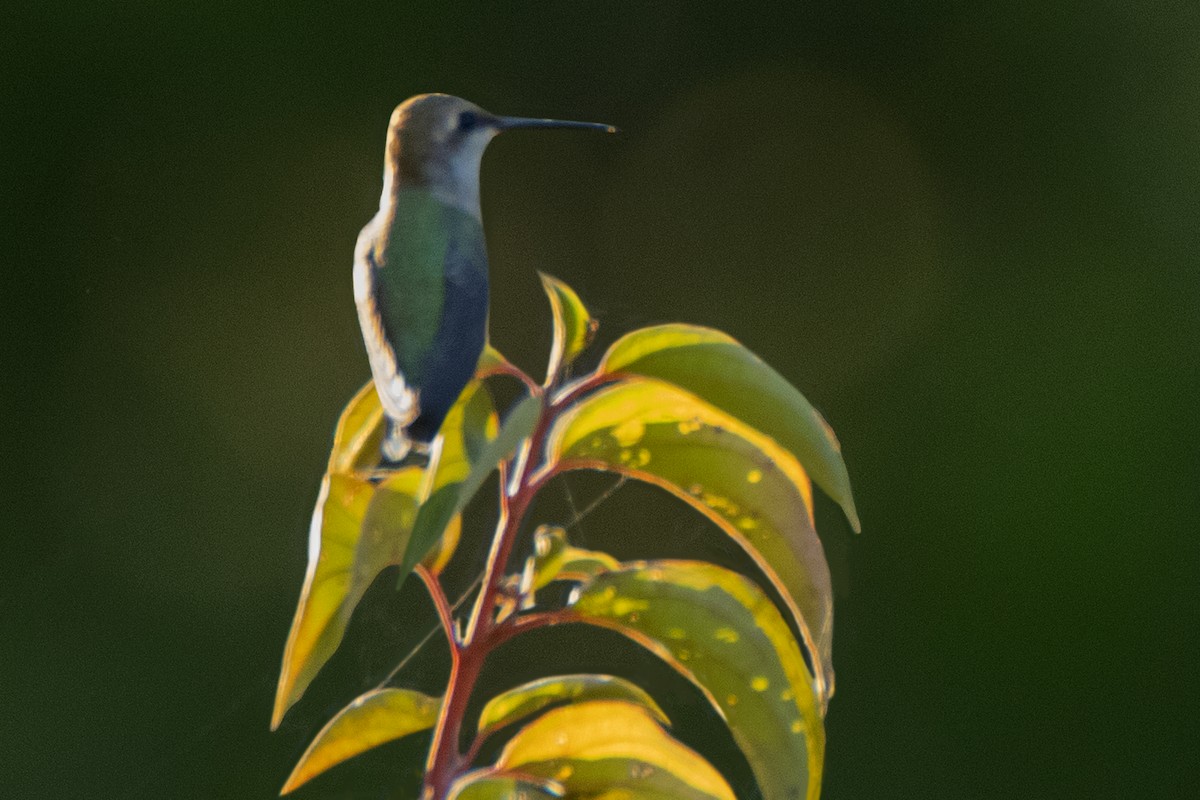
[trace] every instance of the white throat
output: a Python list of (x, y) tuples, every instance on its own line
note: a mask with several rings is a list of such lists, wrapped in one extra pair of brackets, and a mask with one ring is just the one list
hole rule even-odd
[(461, 210), (477, 219), (481, 219), (480, 188), (480, 173), (483, 153), (496, 132), (489, 130), (482, 130), (468, 138), (451, 156), (431, 166), (428, 176), (430, 192), (439, 200)]

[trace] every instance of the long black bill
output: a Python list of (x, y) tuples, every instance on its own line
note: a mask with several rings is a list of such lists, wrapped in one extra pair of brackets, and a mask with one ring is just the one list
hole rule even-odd
[(617, 133), (618, 129), (611, 125), (599, 123), (516, 117), (498, 117), (496, 127), (501, 131), (517, 128), (572, 128), (596, 130), (611, 133)]

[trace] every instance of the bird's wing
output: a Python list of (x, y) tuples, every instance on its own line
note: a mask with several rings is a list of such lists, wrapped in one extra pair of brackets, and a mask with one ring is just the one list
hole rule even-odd
[(395, 425), (402, 427), (409, 425), (420, 414), (419, 391), (410, 385), (402, 371), (386, 327), (383, 309), (379, 308), (379, 294), (377, 284), (379, 270), (374, 258), (375, 227), (379, 223), (374, 219), (360, 234), (356, 251), (353, 277), (355, 301), (361, 328), (376, 388), (385, 412)]
[(445, 260), (450, 235), (444, 218), (445, 206), (425, 190), (409, 189), (398, 194), (392, 207), (377, 215), (376, 228), (366, 251), (371, 261), (372, 293), (383, 335), (392, 349), (395, 361), (410, 387), (421, 389), (428, 380), (429, 357), (437, 342), (445, 300)]

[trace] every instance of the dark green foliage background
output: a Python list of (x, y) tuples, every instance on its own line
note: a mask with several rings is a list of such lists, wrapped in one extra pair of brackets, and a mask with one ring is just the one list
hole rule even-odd
[[(605, 120), (624, 127), (621, 138), (532, 132), (499, 139), (484, 164), (484, 202), (494, 281), (493, 340), (520, 365), (539, 370), (550, 328), (534, 269), (568, 280), (602, 320), (607, 337), (641, 324), (675, 319), (719, 326), (761, 353), (825, 411), (843, 442), (866, 533), (854, 540), (831, 502), (817, 509), (837, 582), (837, 696), (831, 705), (825, 798), (1181, 797), (1194, 787), (1197, 529), (1200, 116), (1200, 14), (1193, 3), (866, 2), (800, 2), (789, 13), (679, 2), (510, 4), (502, 9), (392, 2), (356, 6), (152, 2), (45, 4), (7, 13), (0, 39), (0, 144), (5, 460), (0, 587), (0, 754), (6, 797), (272, 797), (309, 737), (346, 700), (379, 678), (410, 639), (387, 614), (420, 596), (377, 585), (328, 677), (275, 736), (266, 731), (274, 678), (304, 568), (306, 524), (338, 411), (367, 375), (349, 289), (353, 240), (376, 206), (385, 122), (394, 104), (420, 90), (462, 94), (497, 112)], [(590, 543), (626, 553), (676, 552), (702, 526), (646, 492), (633, 492), (585, 524)], [(410, 742), (335, 773), (306, 796), (376, 797)], [(414, 680), (436, 686), (435, 652), (414, 666)], [(503, 664), (530, 664), (547, 650), (505, 651)]]

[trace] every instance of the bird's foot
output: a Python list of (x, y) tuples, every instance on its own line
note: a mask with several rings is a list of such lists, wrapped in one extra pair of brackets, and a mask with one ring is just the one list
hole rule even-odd
[(401, 432), (400, 436), (387, 435), (381, 446), (382, 461), (365, 475), (366, 479), (376, 484), (381, 482), (402, 469), (413, 467), (428, 469), (433, 462), (434, 448), (433, 444), (414, 440)]
[(396, 425), (389, 425), (389, 429), (383, 440), (381, 447), (382, 455), (385, 461), (398, 464), (403, 461), (414, 448), (417, 443), (408, 435), (404, 429)]

